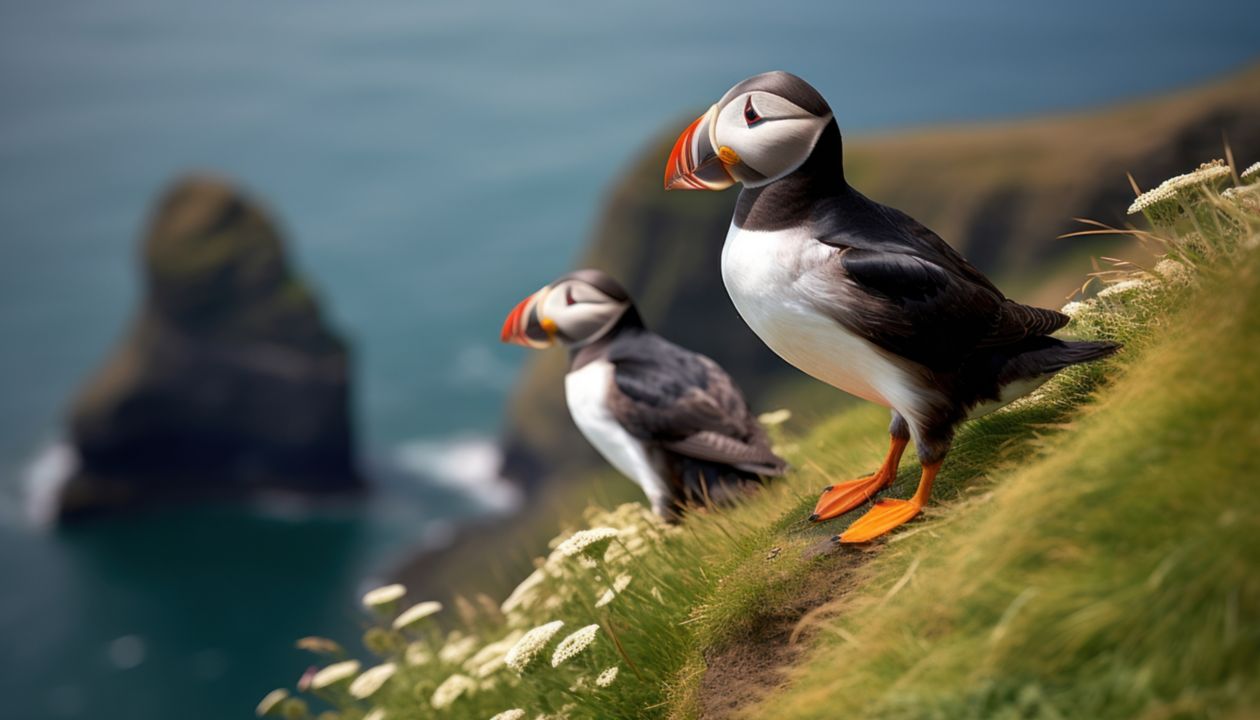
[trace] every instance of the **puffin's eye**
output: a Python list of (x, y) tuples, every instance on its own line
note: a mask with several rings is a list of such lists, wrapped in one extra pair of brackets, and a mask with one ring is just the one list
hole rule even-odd
[(751, 100), (751, 96), (746, 99), (745, 107), (743, 113), (747, 126), (751, 128), (762, 121), (763, 119), (752, 106)]
[(566, 286), (565, 293), (565, 298), (566, 306), (570, 306), (577, 303), (572, 294), (572, 286)]

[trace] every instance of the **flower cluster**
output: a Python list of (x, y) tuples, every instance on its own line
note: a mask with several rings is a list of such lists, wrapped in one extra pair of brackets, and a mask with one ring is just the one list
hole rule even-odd
[(565, 622), (556, 620), (534, 628), (524, 634), (511, 648), (506, 654), (504, 660), (506, 665), (518, 673), (524, 673), (538, 656), (546, 647), (563, 626)]
[(611, 666), (603, 671), (595, 680), (595, 684), (601, 688), (606, 688), (612, 685), (615, 681), (619, 673), (619, 666)]
[(1201, 188), (1220, 189), (1232, 176), (1232, 170), (1220, 159), (1203, 164), (1195, 171), (1167, 179), (1155, 188), (1139, 195), (1128, 209), (1128, 214), (1132, 215), (1141, 212), (1156, 226), (1170, 226), (1180, 215), (1183, 204), (1196, 204), (1202, 194)]
[(462, 696), (475, 692), (477, 686), (476, 682), (464, 675), (456, 673), (450, 676), (434, 690), (430, 703), (433, 708), (441, 710), (449, 707)]
[(598, 527), (587, 530), (579, 531), (575, 533), (555, 548), (559, 553), (566, 557), (572, 558), (576, 557), (592, 561), (601, 561), (609, 545), (619, 534), (618, 529), (607, 527)]
[(600, 628), (599, 624), (590, 624), (572, 633), (561, 641), (553, 654), (551, 662), (553, 668), (558, 667), (573, 658), (579, 655), (593, 643), (597, 636)]

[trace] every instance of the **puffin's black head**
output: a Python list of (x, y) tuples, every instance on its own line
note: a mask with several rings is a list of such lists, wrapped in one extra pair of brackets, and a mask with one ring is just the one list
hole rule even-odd
[(697, 189), (720, 190), (740, 181), (747, 187), (758, 187), (788, 175), (801, 166), (811, 154), (824, 130), (832, 121), (831, 109), (818, 91), (797, 76), (780, 70), (754, 76), (737, 84), (681, 134), (671, 153), (665, 171), (665, 189)]
[(633, 304), (629, 295), (619, 283), (601, 270), (583, 269), (564, 275), (521, 301), (506, 318), (501, 333), (501, 341), (536, 348), (550, 347), (557, 340), (571, 346), (582, 346), (603, 337), (629, 312), (633, 313)]

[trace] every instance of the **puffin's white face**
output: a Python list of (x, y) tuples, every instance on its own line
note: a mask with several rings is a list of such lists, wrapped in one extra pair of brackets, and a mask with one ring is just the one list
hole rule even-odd
[(550, 347), (558, 340), (567, 345), (578, 346), (592, 342), (607, 333), (631, 305), (629, 299), (618, 299), (589, 283), (577, 278), (565, 278), (542, 288), (518, 304), (507, 317), (500, 336), (503, 341), (535, 348)]
[(739, 181), (748, 187), (757, 187), (786, 176), (802, 165), (812, 152), (823, 131), (833, 118), (829, 111), (817, 115), (775, 91), (756, 87), (780, 85), (792, 90), (794, 85), (780, 81), (785, 77), (804, 86), (804, 81), (784, 73), (770, 73), (745, 80), (736, 86), (684, 131), (673, 148), (665, 172), (665, 189), (698, 189), (721, 190)]
[(711, 141), (718, 150), (719, 159), (727, 155), (727, 168), (733, 179), (749, 187), (756, 187), (791, 173), (808, 158), (831, 116), (817, 117), (786, 99), (767, 92), (748, 92), (736, 96), (717, 109), (711, 132)]

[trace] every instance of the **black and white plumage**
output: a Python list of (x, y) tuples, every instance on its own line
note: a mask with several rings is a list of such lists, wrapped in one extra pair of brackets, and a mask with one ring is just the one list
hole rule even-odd
[(1020, 304), (1005, 297), (989, 280), (933, 232), (904, 213), (866, 198), (847, 183), (843, 172), (841, 135), (828, 104), (814, 88), (793, 75), (776, 71), (741, 81), (682, 134), (667, 163), (666, 189), (722, 189), (738, 182), (744, 184), (722, 253), (723, 280), (740, 315), (771, 349), (801, 370), (840, 389), (893, 409), (893, 446), (883, 467), (873, 476), (825, 490), (812, 519), (823, 520), (852, 509), (893, 480), (904, 444), (913, 438), (926, 474), (911, 502), (885, 501), (840, 538), (846, 541), (865, 541), (914, 516), (922, 505), (959, 422), (992, 411), (1028, 393), (1068, 365), (1102, 358), (1118, 349), (1114, 343), (1064, 341), (1048, 336), (1069, 322), (1062, 313)]
[(611, 465), (641, 486), (656, 513), (674, 520), (688, 504), (721, 504), (762, 483), (762, 478), (781, 475), (787, 466), (769, 447), (768, 438), (729, 375), (711, 359), (677, 346), (645, 328), (627, 293), (606, 274), (593, 270), (580, 270), (560, 278), (522, 301), (507, 317), (501, 339), (541, 349), (559, 341), (570, 348), (570, 365), (565, 381), (566, 401), (578, 429)]

